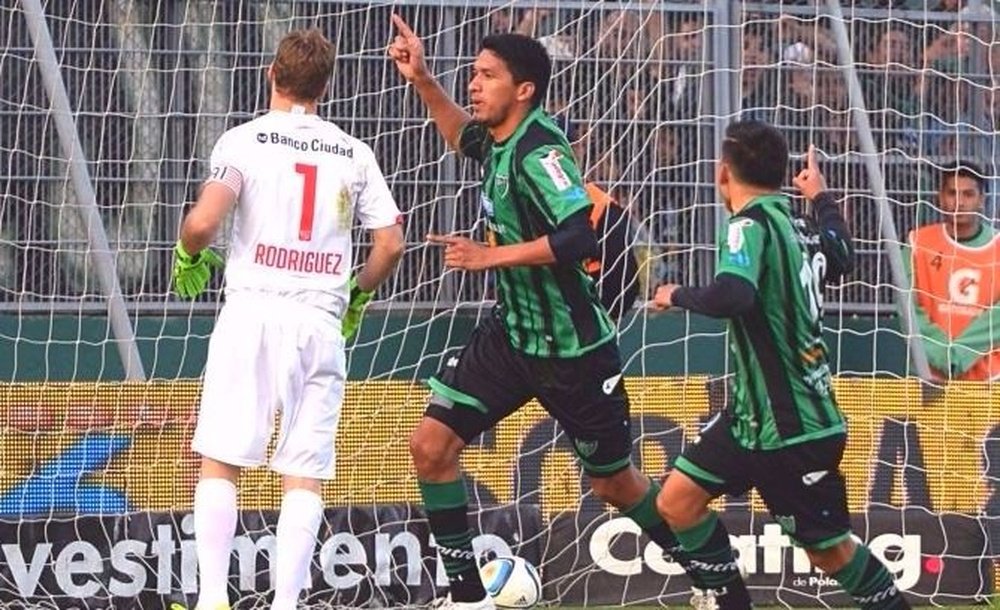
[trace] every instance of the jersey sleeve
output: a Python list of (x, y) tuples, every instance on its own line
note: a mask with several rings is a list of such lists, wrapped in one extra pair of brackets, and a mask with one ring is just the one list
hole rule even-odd
[(522, 190), (555, 228), (574, 213), (588, 208), (591, 203), (583, 184), (581, 174), (571, 154), (562, 147), (556, 146), (540, 146), (526, 155), (521, 164)]
[(719, 249), (719, 256), (716, 277), (722, 274), (731, 274), (746, 279), (757, 289), (760, 276), (767, 236), (766, 229), (761, 223), (749, 218), (741, 216), (735, 216), (730, 219)]
[(362, 165), (360, 180), (356, 190), (355, 205), (355, 213), (362, 227), (366, 229), (378, 229), (402, 223), (402, 216), (382, 173), (372, 153), (368, 150)]
[(238, 197), (241, 191), (243, 182), (243, 174), (231, 135), (227, 133), (218, 140), (213, 149), (210, 161), (210, 173), (205, 183), (217, 182), (225, 185), (233, 191), (234, 196)]
[(813, 219), (820, 242), (820, 248), (827, 260), (826, 280), (830, 281), (839, 279), (853, 270), (855, 252), (852, 235), (832, 193), (825, 191), (818, 195), (811, 206)]
[(483, 163), (486, 157), (489, 139), (489, 134), (487, 128), (481, 123), (475, 121), (471, 121), (462, 126), (459, 138), (459, 145), (458, 149), (460, 154), (465, 157)]

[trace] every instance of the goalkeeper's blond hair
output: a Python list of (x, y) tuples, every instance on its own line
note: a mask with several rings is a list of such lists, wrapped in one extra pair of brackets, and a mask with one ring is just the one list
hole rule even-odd
[(282, 95), (301, 102), (314, 102), (323, 96), (333, 71), (336, 55), (334, 46), (317, 27), (305, 30), (295, 30), (284, 36), (280, 43), (271, 67), (274, 86)]

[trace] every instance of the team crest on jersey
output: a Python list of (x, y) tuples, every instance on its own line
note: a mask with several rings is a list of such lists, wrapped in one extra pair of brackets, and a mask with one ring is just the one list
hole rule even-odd
[(346, 231), (350, 231), (353, 221), (350, 194), (346, 187), (342, 187), (338, 194), (337, 203), (338, 222), (342, 230)]
[(539, 161), (546, 173), (552, 181), (557, 191), (563, 191), (569, 189), (573, 184), (563, 168), (560, 162), (562, 155), (558, 150), (554, 149)]
[(501, 197), (505, 197), (508, 193), (509, 189), (509, 180), (507, 175), (497, 175), (494, 179), (494, 189), (497, 194)]

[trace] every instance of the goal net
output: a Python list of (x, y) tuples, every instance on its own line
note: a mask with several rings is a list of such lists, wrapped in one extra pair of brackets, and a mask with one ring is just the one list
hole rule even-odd
[[(307, 602), (317, 607), (420, 605), (441, 594), (446, 581), (424, 518), (406, 443), (428, 396), (423, 381), (453, 355), (492, 307), (495, 289), (490, 274), (445, 271), (440, 250), (424, 244), (427, 232), (482, 236), (478, 172), (447, 150), (421, 104), (384, 55), (397, 9), (425, 40), (430, 68), (463, 104), (471, 62), (484, 35), (515, 30), (541, 39), (554, 61), (547, 106), (567, 132), (586, 179), (608, 192), (624, 209), (640, 287), (639, 303), (620, 322), (620, 342), (632, 407), (635, 464), (658, 478), (712, 413), (724, 407), (729, 368), (723, 324), (681, 312), (652, 316), (641, 307), (659, 282), (704, 284), (714, 273), (716, 236), (726, 217), (713, 187), (715, 161), (725, 125), (740, 117), (773, 121), (788, 135), (794, 173), (812, 143), (857, 241), (857, 269), (825, 292), (826, 330), (838, 399), (849, 420), (850, 438), (843, 462), (855, 532), (887, 563), (914, 604), (969, 604), (993, 594), (1000, 541), (1000, 396), (994, 384), (967, 373), (989, 356), (993, 327), (984, 325), (985, 343), (933, 328), (930, 295), (907, 276), (910, 231), (932, 225), (958, 230), (939, 193), (942, 170), (971, 159), (981, 170), (981, 201), (970, 195), (971, 214), (990, 232), (994, 217), (1000, 53), (994, 8), (989, 0), (859, 0), (837, 9), (825, 3), (694, 3), (450, 0), (401, 4), (296, 0), (43, 2), (22, 0), (0, 6), (0, 454), (0, 603), (6, 607), (159, 607), (194, 601), (197, 571), (190, 512), (199, 463), (189, 448), (209, 334), (223, 301), (221, 276), (193, 303), (170, 293), (171, 252), (186, 207), (197, 195), (214, 141), (226, 130), (267, 111), (266, 67), (281, 36), (293, 28), (319, 26), (338, 46), (338, 63), (321, 115), (372, 146), (405, 217), (407, 251), (396, 275), (381, 289), (349, 351), (349, 381), (337, 445), (338, 477), (322, 490), (328, 507), (317, 545)], [(634, 525), (594, 498), (564, 434), (533, 402), (469, 447), (463, 455), (481, 556), (517, 553), (540, 567), (546, 603), (566, 605), (687, 604), (689, 581)], [(756, 494), (718, 501), (755, 599), (762, 604), (846, 606), (853, 604), (783, 536)], [(266, 607), (281, 482), (262, 469), (244, 472), (230, 588), (240, 607)], [(947, 303), (989, 317), (1000, 286), (983, 259), (994, 243), (978, 232), (961, 247), (978, 258), (951, 273)], [(367, 235), (356, 235), (362, 257)]]

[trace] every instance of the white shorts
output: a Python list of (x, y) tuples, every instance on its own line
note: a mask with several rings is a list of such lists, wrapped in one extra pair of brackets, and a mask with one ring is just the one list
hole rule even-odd
[(270, 465), (275, 472), (286, 475), (319, 479), (332, 479), (335, 471), (334, 443), (343, 397), (346, 374), (345, 351), (339, 320), (329, 313), (284, 299), (256, 295), (251, 299), (241, 295), (223, 307), (210, 340), (197, 424), (191, 448), (203, 456), (234, 466), (247, 467), (264, 464), (276, 414), (281, 413), (280, 429)]

